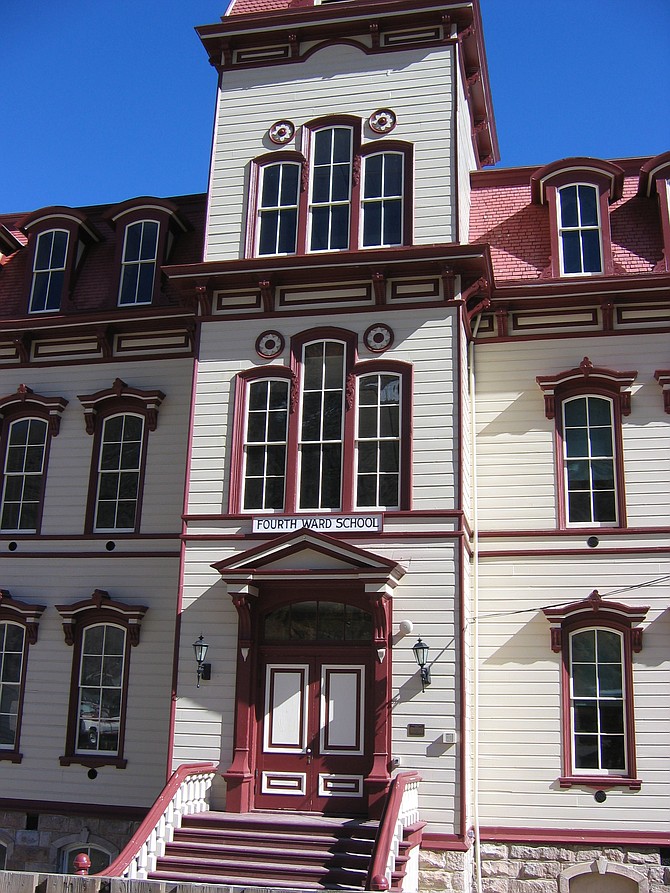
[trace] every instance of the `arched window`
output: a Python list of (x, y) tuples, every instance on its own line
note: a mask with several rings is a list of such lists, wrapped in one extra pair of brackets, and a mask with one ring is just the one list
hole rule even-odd
[(165, 396), (160, 390), (145, 391), (130, 387), (117, 378), (111, 388), (88, 395), (78, 396), (85, 410), (86, 432), (95, 436), (91, 472), (90, 496), (86, 523), (87, 531), (96, 533), (123, 532), (133, 533), (139, 530), (144, 473), (148, 442), (148, 433), (156, 429), (158, 410)]
[(17, 533), (38, 533), (40, 528), (46, 480), (46, 473), (50, 440), (58, 434), (61, 415), (68, 401), (62, 398), (38, 395), (24, 385), (20, 385), (16, 393), (0, 399), (0, 422), (2, 429), (0, 448), (2, 455), (2, 482), (0, 508), (0, 531)]
[(562, 788), (579, 784), (602, 787), (617, 785), (638, 789), (641, 783), (636, 774), (632, 658), (642, 647), (642, 629), (639, 625), (646, 617), (648, 607), (629, 606), (602, 598), (596, 590), (587, 599), (543, 611), (551, 625), (551, 649), (561, 655), (561, 683), (563, 707), (563, 769), (560, 781)]
[(292, 340), (292, 366), (262, 366), (238, 375), (235, 402), (236, 409), (230, 495), (230, 511), (350, 511), (360, 509), (398, 510), (409, 507), (409, 474), (411, 398), (411, 368), (407, 364), (381, 359), (356, 363), (354, 334), (343, 330), (329, 329), (302, 333)]
[(74, 646), (72, 677), (65, 755), (60, 758), (62, 766), (77, 763), (93, 767), (108, 764), (124, 769), (126, 761), (123, 757), (126, 719), (126, 709), (131, 646), (139, 644), (141, 623), (147, 610), (146, 606), (126, 604), (112, 600), (107, 592), (97, 589), (89, 599), (72, 604), (55, 606), (62, 618), (66, 644)]
[(43, 605), (32, 605), (13, 599), (7, 590), (0, 590), (0, 759), (21, 762), (21, 755), (19, 749), (21, 725), (28, 659), (29, 646), (37, 642), (39, 620), (45, 608)]
[(545, 396), (545, 413), (548, 419), (556, 419), (555, 448), (559, 527), (625, 526), (626, 521), (624, 487), (622, 417), (630, 413), (630, 389), (638, 372), (622, 372), (595, 366), (586, 356), (578, 367), (550, 376), (537, 376), (537, 381)]
[(75, 843), (61, 849), (59, 855), (59, 872), (66, 874), (76, 874), (76, 869), (74, 863), (75, 858), (81, 853), (88, 856), (91, 863), (89, 871), (89, 875), (94, 875), (101, 872), (110, 865), (115, 857), (115, 851), (110, 848), (108, 849), (98, 844), (82, 843), (79, 844)]

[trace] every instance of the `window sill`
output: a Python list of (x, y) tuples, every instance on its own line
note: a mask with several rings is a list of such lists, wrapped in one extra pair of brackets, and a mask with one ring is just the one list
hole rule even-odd
[(111, 756), (66, 755), (59, 758), (60, 766), (81, 765), (90, 768), (98, 768), (106, 766), (112, 766), (119, 769), (125, 769), (127, 765), (127, 760), (122, 758)]
[(603, 775), (575, 775), (571, 776), (560, 776), (559, 781), (560, 789), (569, 788), (575, 786), (581, 786), (599, 789), (621, 787), (625, 787), (633, 791), (640, 791), (642, 783), (640, 779), (623, 776)]
[(16, 751), (10, 751), (0, 750), (0, 761), (8, 761), (14, 763), (20, 763), (22, 760), (22, 754)]

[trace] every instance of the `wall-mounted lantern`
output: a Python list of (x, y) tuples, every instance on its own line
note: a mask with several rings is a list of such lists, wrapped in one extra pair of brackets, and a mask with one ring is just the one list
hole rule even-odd
[(205, 662), (207, 652), (209, 645), (204, 640), (201, 634), (197, 641), (193, 643), (193, 647), (197, 664), (197, 686), (199, 689), (201, 679), (207, 681), (211, 679), (211, 664)]
[(430, 669), (426, 665), (428, 657), (429, 647), (427, 643), (423, 642), (420, 637), (412, 648), (417, 664), (420, 669), (422, 692), (427, 686), (431, 684), (431, 680)]

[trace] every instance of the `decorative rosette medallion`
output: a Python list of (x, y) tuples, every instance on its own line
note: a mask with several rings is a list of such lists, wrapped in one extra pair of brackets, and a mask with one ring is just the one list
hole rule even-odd
[(255, 343), (255, 350), (260, 357), (267, 359), (273, 358), (281, 353), (284, 348), (284, 340), (281, 334), (275, 331), (267, 331), (259, 335)]
[(364, 342), (367, 348), (372, 352), (380, 353), (389, 348), (393, 343), (394, 337), (392, 329), (385, 324), (380, 323), (369, 327), (364, 334)]
[(279, 120), (272, 125), (269, 130), (269, 137), (272, 142), (278, 145), (283, 145), (291, 141), (295, 134), (295, 126), (290, 120)]
[(369, 117), (369, 125), (372, 131), (379, 134), (387, 134), (395, 128), (397, 121), (395, 113), (392, 110), (383, 108), (376, 111)]

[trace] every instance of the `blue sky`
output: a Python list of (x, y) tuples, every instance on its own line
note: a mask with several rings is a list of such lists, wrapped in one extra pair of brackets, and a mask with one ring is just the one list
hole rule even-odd
[[(194, 31), (195, 25), (215, 22), (226, 8), (223, 0), (1, 0), (0, 53), (3, 87), (0, 109), (0, 212), (26, 211), (51, 204), (84, 205), (119, 201), (138, 194), (177, 195), (206, 190), (216, 85), (216, 76)], [(654, 155), (670, 149), (670, 0), (580, 0), (481, 0), (493, 97), (503, 166), (544, 163), (572, 155), (592, 155), (603, 158)]]

